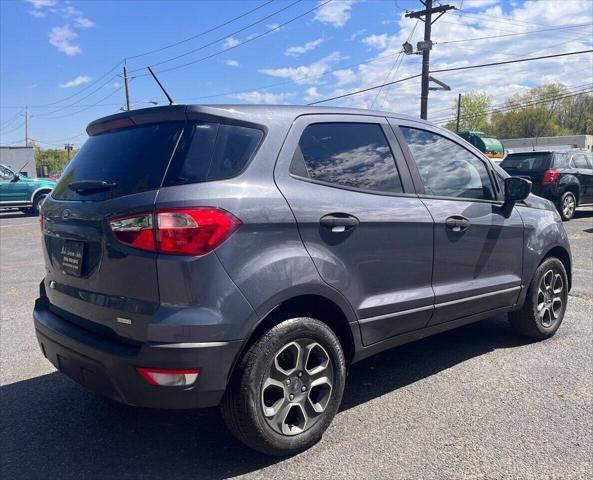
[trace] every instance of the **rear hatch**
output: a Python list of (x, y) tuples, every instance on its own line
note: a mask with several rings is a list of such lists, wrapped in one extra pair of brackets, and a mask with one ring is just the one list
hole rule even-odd
[(532, 181), (535, 188), (541, 184), (545, 173), (552, 165), (553, 153), (549, 152), (522, 152), (520, 153), (512, 153), (507, 156), (500, 165), (506, 172), (513, 176), (517, 176), (525, 178)]
[(90, 137), (65, 170), (59, 182), (44, 204), (42, 220), (44, 254), (47, 268), (45, 289), (54, 312), (75, 323), (103, 335), (113, 335), (135, 341), (143, 341), (146, 337), (147, 326), (159, 304), (156, 253), (130, 248), (115, 239), (109, 223), (115, 217), (153, 211), (157, 194), (185, 126), (185, 106), (159, 109), (148, 109), (134, 115), (117, 115), (89, 125), (87, 131)]

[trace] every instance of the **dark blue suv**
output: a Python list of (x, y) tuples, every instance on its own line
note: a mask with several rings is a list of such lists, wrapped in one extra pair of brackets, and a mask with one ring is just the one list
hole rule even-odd
[(87, 127), (89, 138), (42, 206), (43, 245), (47, 271), (33, 314), (41, 351), (59, 370), (89, 388), (126, 404), (162, 408), (193, 408), (219, 405), (230, 430), (249, 446), (271, 455), (291, 455), (318, 442), (339, 408), (349, 365), (386, 349), (505, 312), (518, 332), (540, 340), (553, 336), (563, 320), (571, 282), (571, 258), (566, 232), (552, 202), (529, 195), (530, 181), (508, 176), (468, 143), (445, 130), (422, 121), (390, 113), (336, 108), (237, 105), (233, 106), (172, 106), (127, 112), (97, 120)]

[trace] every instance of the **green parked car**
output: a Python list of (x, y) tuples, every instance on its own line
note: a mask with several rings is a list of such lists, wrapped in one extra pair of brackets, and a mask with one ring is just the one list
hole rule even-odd
[(17, 208), (31, 215), (38, 215), (41, 204), (54, 187), (56, 182), (46, 179), (32, 179), (18, 173), (13, 172), (10, 168), (0, 164), (0, 208)]

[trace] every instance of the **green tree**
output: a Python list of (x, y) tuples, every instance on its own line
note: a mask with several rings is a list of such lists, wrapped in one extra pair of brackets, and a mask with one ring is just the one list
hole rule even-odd
[[(474, 91), (462, 95), (461, 99), (460, 120), (459, 131), (467, 130), (482, 131), (487, 132), (489, 128), (488, 112), (491, 104), (491, 98), (486, 92)], [(444, 126), (452, 131), (456, 131), (456, 120), (452, 120)], [(457, 118), (457, 107), (458, 101), (456, 98), (453, 108), (453, 116)]]
[(68, 162), (68, 155), (65, 150), (57, 149), (42, 149), (35, 145), (35, 163), (37, 167), (46, 166), (48, 167), (50, 173), (57, 173), (62, 172)]

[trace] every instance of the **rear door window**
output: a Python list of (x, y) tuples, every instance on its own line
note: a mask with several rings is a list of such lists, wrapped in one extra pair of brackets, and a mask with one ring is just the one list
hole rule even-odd
[(263, 131), (253, 128), (241, 126), (201, 122), (197, 122), (189, 125), (179, 146), (164, 184), (166, 186), (195, 183), (233, 178), (242, 172), (255, 152), (263, 137)]
[(467, 150), (454, 142), (442, 136), (428, 131), (407, 127), (400, 127), (416, 164), (427, 194), (436, 196), (490, 200), (495, 199), (491, 181), (485, 163)]
[[(90, 137), (67, 167), (52, 194), (54, 198), (61, 200), (80, 200), (101, 199), (128, 195), (158, 189), (184, 126), (184, 122), (165, 122), (161, 123), (105, 132)], [(98, 195), (82, 195), (69, 189), (68, 185), (74, 181), (99, 180), (117, 185), (109, 192), (103, 192)]]
[(336, 186), (374, 192), (391, 193), (401, 193), (403, 189), (394, 158), (382, 128), (379, 124), (363, 123), (319, 123), (307, 126), (301, 137), (291, 165), (291, 174)]

